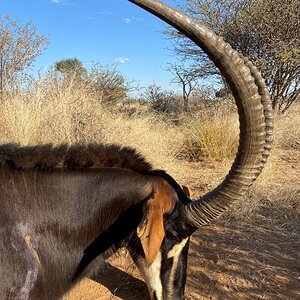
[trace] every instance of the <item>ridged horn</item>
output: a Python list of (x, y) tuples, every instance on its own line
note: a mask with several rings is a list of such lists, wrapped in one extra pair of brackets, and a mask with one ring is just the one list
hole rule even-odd
[(272, 133), (273, 129), (272, 118), (272, 110), (271, 103), (268, 91), (264, 81), (256, 67), (247, 59), (241, 56), (211, 30), (185, 14), (157, 0), (128, 0), (131, 2), (138, 5), (168, 23), (193, 41), (206, 52), (212, 61), (213, 61), (227, 81), (232, 91), (238, 109), (240, 125), (240, 137), (238, 151), (232, 167), (225, 179), (216, 188), (199, 199), (191, 203), (184, 206), (184, 213), (187, 224), (191, 229), (191, 232), (200, 226), (208, 223), (214, 219), (231, 206), (233, 202), (242, 198), (249, 187), (259, 175), (269, 155), (272, 142)]

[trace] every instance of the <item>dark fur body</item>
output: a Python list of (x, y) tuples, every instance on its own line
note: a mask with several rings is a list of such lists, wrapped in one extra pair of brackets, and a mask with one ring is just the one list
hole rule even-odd
[[(143, 218), (145, 201), (166, 187), (171, 198), (176, 202), (178, 198), (173, 188), (162, 178), (165, 173), (161, 171), (152, 171), (150, 165), (132, 149), (122, 150), (115, 146), (106, 147), (100, 146), (79, 147), (80, 151), (76, 153), (75, 148), (55, 147), (48, 146), (19, 148), (15, 145), (5, 145), (0, 147), (0, 201), (1, 205), (0, 216), (0, 295), (4, 295), (4, 299), (56, 299), (71, 287), (75, 272), (86, 248), (109, 230), (112, 230), (95, 248), (97, 253), (88, 254), (88, 262), (84, 264), (80, 272), (88, 273), (99, 268), (99, 263), (120, 246), (127, 246), (135, 260), (144, 255), (141, 244), (136, 234), (136, 228)], [(63, 153), (58, 158), (54, 157), (58, 153)], [(111, 166), (112, 161), (117, 165)]]

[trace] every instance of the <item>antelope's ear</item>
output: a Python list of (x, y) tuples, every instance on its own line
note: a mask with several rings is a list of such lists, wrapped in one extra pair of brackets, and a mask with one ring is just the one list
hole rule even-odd
[(176, 198), (174, 190), (170, 186), (166, 186), (159, 188), (161, 189), (154, 193), (153, 197), (148, 200), (147, 201), (144, 206), (144, 215), (142, 221), (137, 228), (137, 234), (141, 241), (145, 256), (146, 260), (149, 264), (152, 264), (157, 256), (163, 240), (165, 235), (163, 219), (164, 214), (170, 212), (173, 208), (175, 206)]
[(187, 195), (190, 199), (192, 195), (192, 193), (189, 188), (183, 185), (182, 188), (182, 189), (186, 195), (186, 197)]

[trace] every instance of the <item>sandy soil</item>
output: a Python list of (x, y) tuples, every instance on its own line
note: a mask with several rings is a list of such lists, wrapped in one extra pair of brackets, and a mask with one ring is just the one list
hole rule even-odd
[[(250, 299), (266, 299), (271, 300), (280, 299), (293, 300), (300, 299), (300, 262), (299, 249), (300, 243), (287, 234), (288, 228), (283, 228), (283, 224), (273, 224), (268, 221), (268, 212), (264, 211), (265, 215), (261, 214), (254, 219), (252, 224), (234, 224), (226, 226), (222, 223), (199, 230), (191, 240), (191, 247), (189, 255), (189, 261), (188, 278), (186, 290), (186, 299)], [(145, 285), (141, 280), (134, 266), (129, 257), (116, 255), (96, 278), (83, 280), (80, 284), (75, 287), (65, 299), (71, 300), (80, 299), (122, 299), (126, 300), (147, 299), (147, 290)]]
[[(287, 171), (295, 182), (291, 182), (294, 192), (294, 200), (290, 201), (288, 192), (282, 200), (283, 205), (275, 204), (267, 199), (262, 199), (260, 205), (247, 215), (241, 216), (229, 214), (212, 225), (200, 228), (191, 238), (191, 245), (189, 254), (188, 277), (186, 289), (186, 299), (219, 300), (236, 300), (240, 299), (251, 300), (275, 300), (279, 299), (292, 300), (300, 299), (300, 219), (298, 210), (300, 199), (299, 195), (300, 153), (297, 153), (296, 158), (294, 154), (288, 159), (283, 155), (276, 161), (278, 168)], [(95, 278), (85, 279), (73, 289), (62, 299), (66, 300), (89, 299), (114, 299), (135, 300), (148, 299), (146, 287), (126, 251), (122, 250), (108, 261), (103, 270)], [(257, 197), (264, 197), (257, 191), (249, 194), (248, 201), (257, 201)], [(194, 188), (203, 191), (210, 183), (205, 183)], [(207, 174), (211, 171), (206, 167)]]

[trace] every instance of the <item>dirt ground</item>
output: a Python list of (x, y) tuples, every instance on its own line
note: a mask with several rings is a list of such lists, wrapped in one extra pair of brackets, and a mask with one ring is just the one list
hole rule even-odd
[[(186, 300), (198, 299), (205, 300), (236, 300), (240, 299), (251, 300), (275, 300), (279, 299), (292, 300), (300, 299), (300, 219), (299, 214), (300, 192), (300, 151), (294, 151), (292, 155), (281, 154), (276, 157), (276, 170), (280, 170), (278, 178), (274, 177), (270, 185), (280, 185), (282, 181), (279, 177), (288, 174), (291, 179), (289, 190), (282, 195), (280, 200), (273, 203), (257, 186), (249, 195), (247, 201), (255, 201), (259, 203), (253, 210), (243, 214), (229, 214), (211, 225), (200, 228), (191, 238), (188, 267), (188, 276), (186, 288)], [(130, 258), (124, 249), (109, 259), (103, 270), (95, 278), (85, 279), (72, 290), (62, 299), (66, 300), (89, 299), (114, 299), (135, 300), (148, 299), (146, 287)], [(194, 186), (195, 192), (205, 190), (209, 185), (209, 174), (206, 182)], [(215, 173), (217, 166), (205, 164), (205, 174)]]

